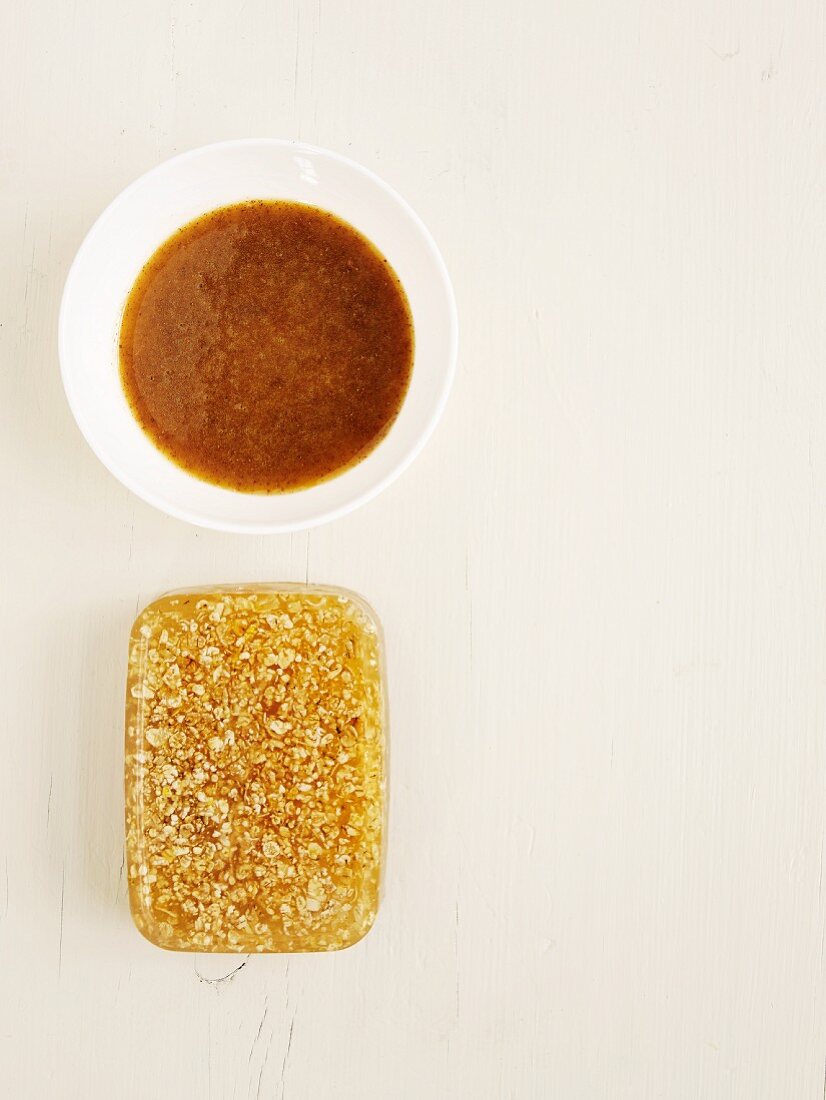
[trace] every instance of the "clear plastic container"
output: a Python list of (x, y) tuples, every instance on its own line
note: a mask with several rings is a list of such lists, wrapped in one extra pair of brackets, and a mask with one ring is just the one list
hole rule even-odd
[(134, 622), (130, 642), (126, 713), (126, 840), (130, 905), (137, 928), (152, 942), (167, 949), (222, 952), (287, 952), (334, 950), (353, 945), (371, 929), (378, 908), (384, 837), (386, 693), (381, 629), (374, 613), (359, 597), (338, 589), (290, 584), (209, 588), (168, 594), (146, 607)]

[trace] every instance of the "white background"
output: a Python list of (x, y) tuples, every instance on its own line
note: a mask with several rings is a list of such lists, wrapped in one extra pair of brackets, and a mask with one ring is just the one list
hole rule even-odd
[[(15, 1098), (472, 1098), (820, 1100), (826, 1054), (824, 843), (826, 767), (826, 302), (826, 11), (817, 0), (385, 0), (284, 3), (218, 0), (5, 0), (0, 65), (0, 432), (2, 639), (0, 754), (0, 1061), (5, 1095)], [(462, 330), (458, 384), (436, 436), (412, 469), (374, 504), (311, 535), (257, 538), (201, 532), (143, 506), (105, 472), (79, 437), (60, 390), (55, 316), (67, 267), (93, 217), (131, 179), (175, 151), (246, 134), (294, 137), (342, 151), (383, 175), (424, 217), (442, 248), (456, 286)], [(255, 958), (223, 984), (238, 961), (160, 953), (130, 926), (122, 870), (122, 714), (127, 632), (137, 608), (164, 590), (193, 583), (307, 579), (357, 588), (379, 609), (388, 637), (392, 713), (391, 842), (383, 912), (367, 941), (339, 956)]]

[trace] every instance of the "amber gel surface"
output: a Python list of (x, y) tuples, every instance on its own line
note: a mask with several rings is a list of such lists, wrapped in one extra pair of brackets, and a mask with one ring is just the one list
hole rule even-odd
[(367, 605), (352, 595), (329, 589), (262, 586), (174, 593), (151, 604), (136, 619), (129, 642), (125, 771), (128, 886), (132, 914), (140, 931), (154, 943), (169, 949), (222, 952), (330, 951), (352, 945), (370, 930), (378, 908), (384, 825), (385, 694), (379, 628)]
[(200, 479), (243, 492), (284, 492), (304, 488), (341, 473), (368, 455), (388, 432), (402, 407), (413, 368), (413, 323), (403, 286), (383, 255), (361, 233), (331, 213), (304, 204), (280, 201), (251, 201), (215, 210), (186, 225), (157, 250), (142, 270), (126, 302), (120, 333), (121, 381), (132, 412), (153, 443), (174, 462)]

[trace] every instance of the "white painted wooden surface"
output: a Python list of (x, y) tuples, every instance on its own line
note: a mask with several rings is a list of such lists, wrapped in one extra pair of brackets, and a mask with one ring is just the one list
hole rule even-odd
[[(826, 822), (826, 16), (821, 0), (511, 0), (321, 0), (309, 2), (6, 0), (0, 42), (0, 419), (2, 670), (0, 678), (0, 1071), (4, 1096), (19, 1098), (606, 1098), (822, 1098), (826, 1054), (823, 851)], [(60, 389), (54, 334), (62, 279), (84, 232), (105, 203), (133, 177), (178, 150), (243, 134), (292, 136), (343, 151), (381, 173), (415, 205), (439, 239), (455, 281), (462, 323), (460, 375), (446, 416), (422, 459), (375, 504), (309, 536), (248, 538), (200, 532), (132, 499), (98, 464), (77, 433)], [(388, 636), (392, 699), (391, 845), (383, 913), (365, 943), (337, 957), (256, 958), (221, 984), (237, 963), (163, 954), (141, 940), (128, 919), (122, 872), (121, 718), (127, 631), (137, 607), (164, 590), (191, 583), (309, 578), (358, 588), (380, 609)]]

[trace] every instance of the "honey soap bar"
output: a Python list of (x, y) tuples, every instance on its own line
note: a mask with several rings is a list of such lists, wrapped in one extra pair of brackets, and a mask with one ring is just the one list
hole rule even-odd
[(339, 590), (292, 586), (258, 586), (174, 593), (153, 602), (136, 619), (130, 639), (127, 692), (125, 776), (127, 861), (130, 905), (137, 928), (152, 942), (167, 949), (222, 952), (288, 952), (336, 950), (354, 944), (370, 930), (377, 912), (383, 849), (385, 773), (385, 691), (380, 631), (373, 613), (359, 598)]

